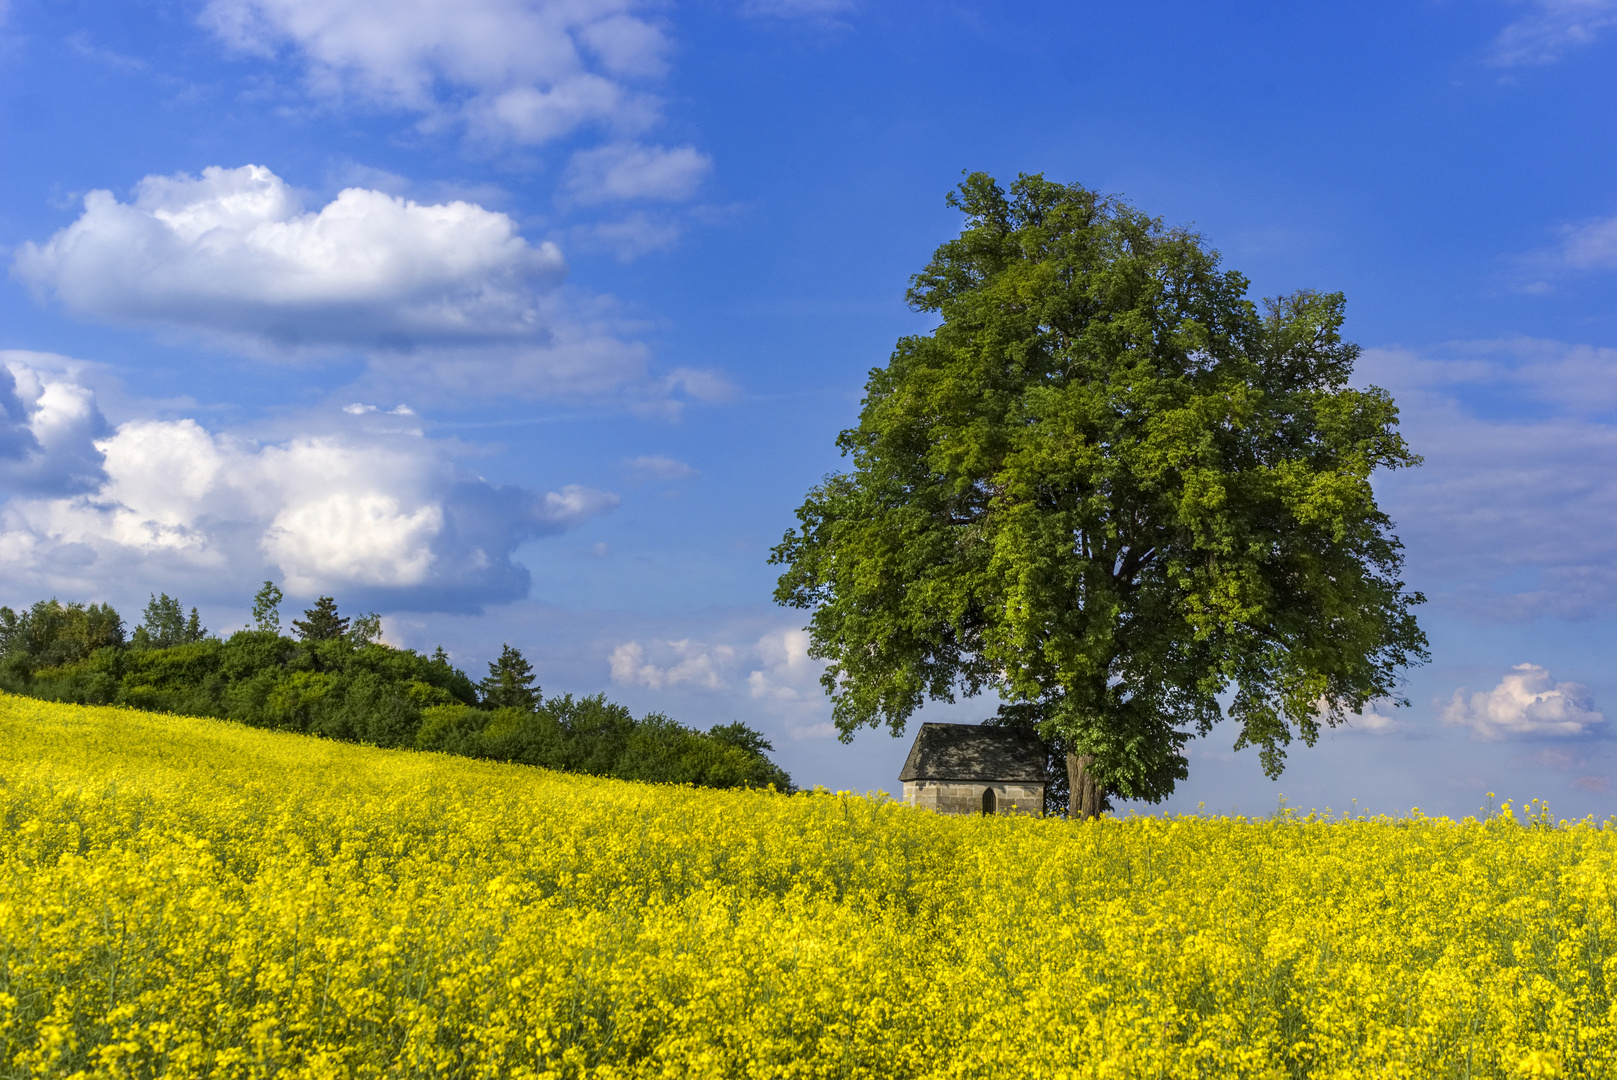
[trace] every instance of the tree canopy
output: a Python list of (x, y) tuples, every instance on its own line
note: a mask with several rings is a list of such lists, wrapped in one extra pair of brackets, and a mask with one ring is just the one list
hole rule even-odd
[(1371, 491), (1374, 472), (1419, 464), (1397, 431), (1398, 410), (1387, 391), (1348, 385), (1359, 349), (1341, 338), (1345, 298), (1306, 290), (1254, 305), (1244, 276), (1224, 269), (1201, 238), (1085, 188), (1022, 175), (1007, 191), (979, 172), (948, 198), (967, 223), (910, 282), (910, 306), (941, 316), (934, 332), (900, 339), (887, 365), (871, 371), (858, 423), (837, 440), (853, 467), (813, 488), (771, 560), (783, 565), (776, 600), (810, 611), (811, 653), (830, 662), (823, 679), (844, 739), (865, 724), (900, 732), (923, 701), (994, 691), (1009, 705), (1009, 720), (1030, 724), (1066, 751), (1074, 813), (1098, 814), (1107, 795), (1160, 801), (1189, 773), (1182, 746), (1227, 714), (1237, 727), (1236, 748), (1257, 745), (1265, 772), (1277, 776), (1293, 736), (1311, 745), (1321, 729), (1397, 692), (1403, 667), (1426, 658), (1426, 641), (1410, 609), (1423, 600), (1401, 581), (1402, 547)]
[(30, 665), (45, 666), (79, 661), (101, 648), (122, 646), (125, 642), (122, 618), (109, 604), (60, 603), (55, 597), (47, 601), (40, 601), (18, 613), (7, 607), (0, 607), (0, 657), (17, 658)]
[(135, 629), (132, 636), (132, 646), (138, 649), (155, 648), (168, 648), (201, 640), (207, 636), (208, 630), (201, 625), (198, 610), (193, 606), (188, 619), (179, 600), (164, 594), (152, 596), (143, 612), (143, 621)]

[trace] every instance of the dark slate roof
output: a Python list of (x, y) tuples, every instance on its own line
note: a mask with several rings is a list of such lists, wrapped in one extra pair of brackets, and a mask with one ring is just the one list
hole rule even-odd
[(1030, 732), (1006, 727), (960, 724), (924, 723), (920, 727), (899, 778), (900, 782), (928, 780), (1043, 783), (1046, 779), (1046, 754), (1040, 740)]

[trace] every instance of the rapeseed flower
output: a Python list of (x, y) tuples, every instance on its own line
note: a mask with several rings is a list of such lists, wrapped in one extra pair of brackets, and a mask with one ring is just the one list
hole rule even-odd
[(366, 748), (195, 719), (0, 697), (0, 1076), (123, 1077), (1070, 1077), (1607, 1077), (1616, 1075), (1617, 831), (1594, 822), (1556, 823), (1541, 803), (1468, 819), (1327, 817), (1286, 811), (1268, 819), (1149, 817), (1081, 823), (1023, 818), (943, 818), (877, 797), (712, 790), (629, 784), (429, 754)]

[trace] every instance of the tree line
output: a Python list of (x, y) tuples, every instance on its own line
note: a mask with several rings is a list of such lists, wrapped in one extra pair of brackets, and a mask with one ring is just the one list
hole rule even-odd
[(453, 665), (440, 645), (430, 656), (380, 643), (380, 617), (371, 613), (345, 618), (331, 596), (322, 596), (283, 632), (279, 610), (284, 594), (271, 581), (254, 597), (253, 626), (221, 637), (201, 626), (198, 611), (165, 594), (152, 596), (132, 632), (111, 604), (62, 603), (54, 597), (19, 611), (0, 606), (0, 689), (41, 699), (83, 704), (114, 705), (233, 720), (249, 725), (393, 748), (410, 748), (641, 781), (792, 790), (791, 778), (766, 756), (774, 747), (759, 733), (738, 721), (697, 732), (657, 712), (638, 717), (603, 696), (544, 695), (529, 661), (509, 643), (477, 683)]

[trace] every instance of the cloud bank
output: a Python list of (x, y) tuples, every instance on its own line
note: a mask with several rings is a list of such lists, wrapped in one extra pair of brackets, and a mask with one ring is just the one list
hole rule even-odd
[[(106, 190), (88, 194), (81, 217), (42, 243), (24, 243), (15, 254), (12, 273), (37, 294), (89, 319), (177, 331), (257, 357), (365, 356), (373, 384), (402, 384), (456, 397), (621, 397), (666, 405), (676, 383), (650, 376), (648, 349), (634, 341), (610, 297), (586, 297), (558, 288), (567, 266), (553, 243), (529, 243), (509, 216), (461, 200), (427, 206), (376, 190), (348, 188), (319, 210), (306, 210), (295, 189), (264, 166), (205, 168), (201, 176), (148, 176), (126, 204)], [(678, 384), (686, 397), (702, 399), (707, 385), (697, 376)]]
[(292, 188), (267, 168), (251, 165), (236, 168), (207, 167), (200, 178), (148, 176), (136, 186), (133, 203), (121, 203), (107, 190), (87, 194), (82, 216), (42, 244), (24, 243), (15, 255), (14, 272), (24, 282), (79, 314), (115, 322), (166, 324), (286, 347), (340, 345), (385, 348), (409, 344), (528, 339), (544, 335), (535, 295), (560, 280), (567, 268), (552, 244), (529, 245), (508, 216), (464, 202), (425, 206), (376, 191), (350, 187), (318, 211), (306, 211)]
[[(510, 556), (526, 540), (564, 531), (617, 505), (617, 496), (575, 485), (547, 493), (490, 484), (458, 468), (454, 446), (426, 438), (415, 426), (392, 415), (334, 422), (328, 429), (263, 441), (208, 430), (193, 419), (138, 419), (107, 426), (90, 389), (30, 368), (13, 357), (7, 366), (21, 387), (27, 422), (52, 435), (28, 451), (39, 475), (66, 477), (54, 491), (24, 490), (0, 507), (0, 564), (11, 587), (76, 595), (104, 594), (133, 580), (183, 582), (208, 596), (241, 592), (266, 576), (278, 577), (291, 595), (342, 594), (394, 609), (467, 610), (527, 596), (530, 574)], [(96, 460), (96, 476), (91, 481), (51, 462), (53, 454), (75, 463)], [(48, 432), (66, 416), (79, 442)]]
[(1473, 693), (1467, 688), (1456, 689), (1452, 698), (1441, 710), (1444, 724), (1471, 728), (1474, 737), (1482, 741), (1499, 741), (1509, 738), (1573, 738), (1589, 735), (1605, 722), (1603, 715), (1595, 710), (1587, 687), (1571, 682), (1554, 683), (1545, 668), (1528, 663), (1515, 665), (1492, 691)]
[[(639, 140), (662, 121), (662, 101), (650, 88), (667, 73), (670, 42), (659, 21), (644, 14), (651, 5), (630, 0), (466, 0), (453, 4), (424, 0), (207, 0), (201, 20), (231, 51), (275, 60), (287, 55), (302, 67), (306, 92), (325, 104), (404, 110), (416, 114), (422, 132), (460, 130), (481, 152), (513, 146), (536, 147), (568, 140), (603, 144), (573, 153), (557, 195), (563, 208), (599, 207), (625, 201), (683, 202), (694, 197), (712, 168), (712, 158), (693, 147), (649, 145)], [(650, 222), (642, 213), (576, 230), (590, 247), (609, 250), (625, 262), (672, 245), (682, 232), (674, 222)], [(804, 14), (841, 7), (819, 0), (804, 6)]]
[(325, 101), (354, 101), (418, 113), (425, 129), (460, 124), (476, 139), (537, 145), (559, 139), (587, 126), (625, 134), (643, 130), (659, 120), (661, 103), (644, 85), (666, 73), (669, 42), (660, 26), (636, 13), (643, 5), (621, 0), (463, 0), (454, 4), (414, 0), (208, 0), (201, 19), (227, 46), (242, 53), (273, 57), (288, 49), (301, 61), (308, 91)]
[(748, 644), (702, 643), (689, 639), (621, 642), (612, 651), (609, 663), (613, 682), (655, 690), (687, 689), (709, 694), (734, 692), (745, 686), (747, 696), (782, 723), (792, 738), (818, 738), (836, 734), (827, 718), (831, 709), (818, 680), (825, 664), (808, 656), (809, 636), (805, 630), (781, 628), (767, 632)]

